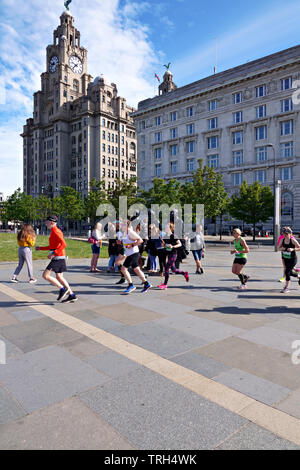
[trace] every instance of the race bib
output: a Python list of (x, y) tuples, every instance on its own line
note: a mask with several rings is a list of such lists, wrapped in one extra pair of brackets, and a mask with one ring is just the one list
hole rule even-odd
[(283, 258), (287, 259), (291, 259), (292, 255), (292, 253), (290, 252), (283, 252)]

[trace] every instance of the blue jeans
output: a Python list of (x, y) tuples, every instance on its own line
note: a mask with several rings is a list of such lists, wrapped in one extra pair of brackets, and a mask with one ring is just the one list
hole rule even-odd
[(149, 254), (150, 264), (150, 268), (151, 270), (155, 270), (157, 269), (156, 256), (154, 256), (149, 253), (147, 254)]
[(113, 267), (114, 265), (116, 270), (116, 266), (115, 262), (116, 264), (117, 255), (110, 255), (109, 263), (108, 265), (108, 269), (114, 268)]

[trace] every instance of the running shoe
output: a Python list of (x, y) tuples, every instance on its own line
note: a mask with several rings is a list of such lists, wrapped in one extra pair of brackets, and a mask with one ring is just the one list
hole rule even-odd
[(250, 278), (250, 276), (249, 275), (245, 275), (245, 281), (243, 282), (247, 283)]
[(126, 281), (127, 280), (123, 277), (115, 284), (117, 285), (124, 284)]
[[(145, 279), (147, 280), (148, 278), (148, 274), (144, 274)], [(141, 284), (143, 285), (144, 283), (142, 280)]]
[(69, 292), (68, 292), (67, 288), (64, 287), (60, 289), (58, 299), (57, 297), (57, 301), (61, 301), (65, 299)]
[(78, 299), (75, 294), (70, 294), (66, 299), (61, 302), (64, 303), (72, 303), (77, 301)]
[(128, 287), (124, 292), (124, 294), (129, 294), (135, 290), (136, 290), (136, 287), (133, 285), (129, 286)]
[(184, 276), (186, 280), (186, 282), (189, 282), (189, 274), (190, 273), (186, 272), (185, 271)]
[(240, 290), (246, 290), (247, 288), (247, 286), (243, 284), (242, 284), (237, 288)]
[(285, 277), (283, 277), (279, 279), (279, 282), (284, 283), (285, 281)]
[(32, 284), (36, 283), (37, 281), (38, 280), (33, 278), (29, 280), (29, 283)]
[(195, 274), (201, 275), (202, 273), (200, 271), (196, 270)]
[(144, 284), (144, 287), (141, 292), (144, 293), (148, 291), (152, 286), (149, 282), (148, 282)]
[(163, 284), (159, 285), (158, 288), (162, 290), (166, 290), (167, 289), (167, 285)]
[(17, 278), (14, 276), (13, 277), (11, 280), (11, 282), (16, 283), (18, 283), (19, 282)]
[(289, 293), (290, 291), (286, 286), (285, 288), (281, 290), (281, 293)]

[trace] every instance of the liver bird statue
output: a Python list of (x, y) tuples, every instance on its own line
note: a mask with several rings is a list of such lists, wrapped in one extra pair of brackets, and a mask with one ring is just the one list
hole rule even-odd
[(67, 11), (68, 10), (69, 12), (69, 4), (73, 1), (71, 0), (66, 0), (65, 2), (64, 0), (64, 5)]
[(168, 71), (170, 67), (171, 63), (170, 61), (167, 65), (165, 63), (164, 66), (166, 69)]

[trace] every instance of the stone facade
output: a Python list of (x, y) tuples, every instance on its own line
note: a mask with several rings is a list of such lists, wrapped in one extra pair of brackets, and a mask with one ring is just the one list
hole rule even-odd
[(74, 19), (69, 12), (65, 11), (60, 18), (61, 23), (53, 33), (53, 43), (47, 47), (46, 72), (41, 75), (41, 91), (34, 93), (34, 104), (33, 117), (27, 120), (22, 133), (24, 152), (24, 192), (36, 196), (42, 193), (51, 197), (58, 195), (62, 186), (71, 186), (85, 195), (88, 191), (89, 183), (93, 178), (105, 180), (106, 188), (114, 188), (116, 178), (129, 178), (137, 175), (136, 160), (136, 134), (131, 114), (135, 109), (126, 105), (126, 100), (118, 95), (117, 87), (101, 75), (95, 79), (87, 73), (87, 51), (80, 43), (80, 32), (74, 27)]
[(300, 138), (299, 105), (293, 104), (292, 96), (295, 91), (295, 80), (300, 80), (300, 45), (217, 74), (179, 88), (172, 87), (169, 92), (166, 84), (161, 86), (159, 96), (139, 102), (138, 109), (133, 115), (138, 136), (138, 185), (145, 189), (151, 188), (155, 176), (167, 180), (174, 178), (184, 181), (191, 179), (191, 173), (197, 169), (199, 158), (222, 173), (225, 186), (229, 192), (236, 191), (244, 179), (250, 184), (257, 180), (273, 188), (275, 167), (275, 180), (282, 180), (282, 223), (291, 225), (300, 231)]

